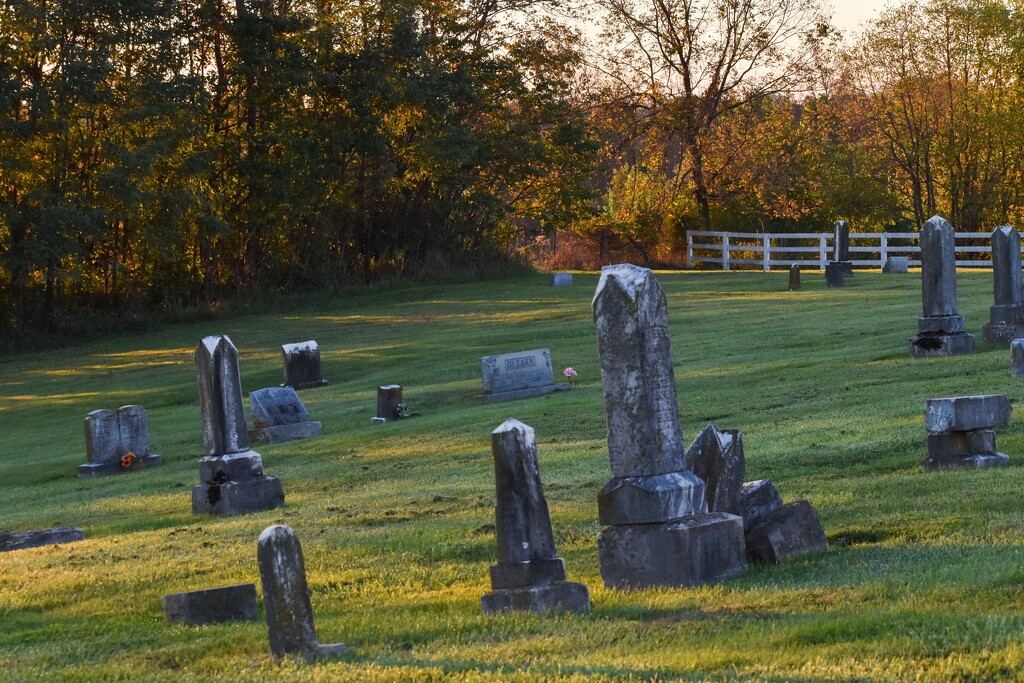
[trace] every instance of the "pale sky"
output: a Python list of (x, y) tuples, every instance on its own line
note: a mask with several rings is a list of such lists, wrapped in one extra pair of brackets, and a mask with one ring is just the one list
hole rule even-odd
[(861, 24), (877, 16), (887, 4), (894, 4), (898, 5), (902, 3), (885, 0), (831, 0), (833, 11), (833, 21), (835, 25), (843, 34), (847, 38), (851, 37), (862, 28)]

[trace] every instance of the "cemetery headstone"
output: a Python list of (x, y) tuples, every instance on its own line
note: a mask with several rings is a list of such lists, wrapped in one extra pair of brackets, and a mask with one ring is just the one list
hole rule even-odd
[(203, 428), (205, 456), (199, 460), (200, 483), (192, 489), (192, 514), (235, 515), (277, 508), (284, 506), (284, 492), (279, 480), (264, 474), (261, 455), (250, 449), (242, 399), (237, 350), (229, 338), (223, 335), (202, 338), (195, 353)]
[(844, 273), (841, 267), (834, 262), (830, 262), (826, 264), (824, 271), (826, 283), (826, 287), (844, 287)]
[(909, 273), (909, 257), (905, 256), (888, 256), (882, 268), (882, 272), (888, 274), (904, 274)]
[(21, 532), (13, 532), (0, 530), (0, 552), (4, 552), (66, 543), (84, 540), (84, 531), (80, 528), (58, 527), (54, 528)]
[[(853, 277), (854, 275), (852, 264), (849, 257), (849, 224), (844, 220), (840, 220), (835, 223), (834, 234), (833, 257), (832, 263), (835, 269), (840, 273), (842, 277)], [(840, 284), (835, 286), (842, 286), (840, 279)]]
[(310, 340), (302, 342), (281, 345), (284, 370), (284, 386), (288, 386), (298, 390), (328, 385), (328, 381), (322, 377), (320, 350), (316, 341)]
[(745, 529), (749, 529), (755, 522), (782, 506), (783, 502), (774, 485), (770, 479), (763, 479), (750, 482), (746, 482), (742, 485), (739, 498), (739, 506)]
[(791, 264), (789, 271), (789, 292), (798, 291), (801, 289), (800, 272), (800, 264)]
[(725, 512), (741, 516), (740, 497), (745, 471), (745, 461), (741, 433), (737, 430), (721, 430), (713, 424), (709, 424), (697, 437), (687, 452), (685, 463), (685, 467), (705, 482), (708, 511), (714, 512)]
[(975, 396), (929, 399), (925, 407), (925, 425), (928, 432), (927, 443), (928, 455), (920, 465), (926, 469), (953, 468), (981, 468), (1008, 465), (1009, 457), (997, 450), (994, 428), (1008, 425), (1012, 412), (1012, 407), (1005, 395), (979, 395)]
[(321, 645), (317, 638), (301, 546), (298, 537), (292, 529), (285, 525), (273, 525), (264, 530), (258, 540), (257, 556), (263, 592), (269, 643), (273, 656), (297, 655), (311, 660), (323, 657), (344, 654), (345, 648), (344, 644)]
[(958, 314), (954, 231), (951, 223), (938, 216), (934, 216), (923, 225), (920, 232), (922, 271), (922, 300), (923, 314), (918, 323), (919, 333), (910, 340), (910, 354), (913, 358), (946, 356), (971, 353), (974, 349), (974, 337), (966, 332), (964, 318)]
[(584, 584), (567, 581), (564, 562), (557, 554), (547, 504), (544, 495), (538, 466), (535, 433), (532, 427), (510, 418), (492, 432), (491, 441), (497, 498), (495, 511), (498, 563), (490, 568), (492, 591), (482, 596), (482, 607), (485, 614), (512, 611), (526, 611), (541, 613), (554, 610), (585, 611), (590, 609), (589, 591)]
[(275, 443), (307, 438), (322, 435), (322, 422), (307, 421), (308, 411), (292, 387), (285, 386), (260, 389), (249, 394), (250, 409), (253, 419), (253, 429), (248, 431), (249, 443)]
[(1024, 339), (1014, 339), (1011, 343), (1012, 376), (1019, 377), (1024, 375)]
[(168, 622), (189, 625), (201, 625), (234, 621), (253, 621), (258, 619), (257, 597), (255, 584), (245, 583), (236, 585), (164, 595), (163, 601), (164, 614)]
[(1019, 233), (1011, 226), (1001, 226), (994, 230), (991, 237), (992, 250), (994, 303), (990, 308), (990, 321), (983, 326), (983, 338), (990, 343), (1007, 343), (1024, 336), (1024, 285), (1022, 281), (1021, 245)]
[(816, 512), (812, 505), (806, 500), (799, 500), (777, 508), (754, 521), (746, 533), (746, 539), (748, 558), (753, 562), (775, 563), (810, 553), (828, 551), (828, 543)]
[(481, 370), (483, 389), (482, 399), (487, 402), (499, 402), (546, 394), (571, 388), (570, 383), (554, 383), (551, 359), (549, 349), (535, 349), (528, 351), (481, 357)]
[(375, 424), (383, 423), (397, 420), (401, 418), (403, 409), (405, 405), (403, 402), (403, 389), (401, 385), (387, 385), (378, 387), (376, 401), (376, 416), (371, 418), (371, 422)]
[(550, 284), (554, 287), (572, 286), (573, 282), (573, 277), (571, 273), (556, 273), (552, 275)]
[(651, 270), (624, 264), (604, 267), (592, 305), (597, 330), (608, 427), (608, 445), (612, 478), (598, 495), (599, 519), (608, 526), (598, 536), (599, 559), (602, 578), (608, 587), (635, 588), (658, 586), (690, 586), (717, 581), (740, 573), (746, 568), (742, 518), (726, 512), (708, 512), (704, 481), (686, 469), (686, 453), (679, 420), (667, 320), (667, 301)]
[(84, 424), (87, 458), (88, 462), (78, 467), (78, 476), (83, 478), (105, 476), (160, 464), (162, 456), (149, 452), (148, 424), (146, 411), (140, 406), (130, 405), (113, 410), (96, 410), (87, 414)]

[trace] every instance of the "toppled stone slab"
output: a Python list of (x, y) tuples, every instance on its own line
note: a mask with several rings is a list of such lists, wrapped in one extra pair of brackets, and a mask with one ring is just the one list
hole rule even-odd
[(782, 506), (757, 520), (746, 532), (746, 546), (748, 559), (753, 562), (775, 563), (810, 553), (829, 550), (827, 540), (815, 510), (807, 500), (800, 500)]
[(35, 530), (23, 532), (12, 532), (0, 530), (0, 552), (4, 552), (67, 543), (85, 539), (84, 531), (80, 528), (49, 528), (51, 529)]
[(882, 272), (888, 274), (904, 274), (909, 273), (909, 257), (903, 256), (892, 256), (887, 257), (886, 261), (882, 268)]
[(254, 583), (245, 583), (236, 585), (164, 595), (163, 603), (164, 613), (168, 622), (189, 625), (201, 625), (234, 621), (253, 621), (259, 618), (256, 589)]
[(1012, 413), (1012, 407), (1005, 395), (977, 395), (971, 396), (929, 399), (926, 403), (925, 412), (926, 429), (932, 433), (960, 431), (969, 431), (1004, 426), (1008, 424)]
[(687, 469), (706, 483), (707, 507), (709, 512), (725, 512), (740, 515), (739, 499), (745, 473), (745, 460), (741, 433), (737, 430), (721, 430), (713, 424), (709, 424), (695, 439), (687, 452), (685, 463)]
[(770, 479), (763, 479), (744, 483), (741, 488), (739, 499), (739, 513), (744, 522), (744, 526), (747, 530), (755, 523), (772, 512), (782, 507), (783, 502), (773, 483)]

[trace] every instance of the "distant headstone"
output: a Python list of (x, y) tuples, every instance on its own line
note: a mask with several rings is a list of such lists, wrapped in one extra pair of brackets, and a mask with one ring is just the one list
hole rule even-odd
[(737, 430), (721, 430), (713, 424), (709, 424), (697, 437), (687, 452), (686, 467), (706, 483), (707, 508), (711, 512), (725, 512), (741, 516), (740, 499), (745, 471), (745, 461), (741, 433)]
[(158, 465), (161, 461), (160, 455), (149, 452), (148, 422), (146, 412), (141, 406), (129, 405), (115, 410), (96, 410), (87, 414), (84, 423), (88, 463), (78, 466), (78, 476), (84, 478), (110, 475), (125, 471)]
[(322, 377), (320, 350), (316, 341), (311, 340), (302, 342), (281, 345), (284, 370), (284, 386), (289, 386), (297, 390), (318, 387), (327, 385), (328, 381)]
[(790, 265), (789, 274), (789, 292), (798, 291), (801, 289), (800, 272), (800, 265), (795, 263)]
[(201, 483), (192, 489), (192, 514), (234, 515), (272, 509), (284, 506), (284, 493), (280, 480), (264, 475), (261, 455), (250, 449), (242, 399), (237, 350), (227, 336), (212, 336), (201, 339), (195, 354), (206, 455), (199, 462)]
[(909, 273), (909, 257), (905, 256), (888, 256), (882, 268), (882, 272), (888, 274), (904, 274)]
[(929, 433), (927, 438), (928, 456), (920, 465), (926, 469), (953, 468), (978, 468), (1008, 465), (1008, 456), (997, 451), (994, 427), (1007, 426), (1013, 410), (1005, 395), (981, 395), (976, 396), (931, 399), (926, 402), (925, 413), (925, 426)]
[(541, 483), (534, 430), (517, 420), (509, 419), (491, 433), (497, 497), (496, 509), (497, 563), (490, 568), (492, 591), (482, 596), (482, 609), (487, 614), (510, 611), (527, 611), (541, 613), (553, 610), (586, 611), (590, 609), (589, 592), (584, 584), (567, 582), (563, 559), (557, 556), (548, 510)]
[(608, 426), (608, 445), (612, 478), (598, 495), (600, 521), (609, 525), (598, 536), (599, 561), (602, 577), (607, 587), (636, 588), (659, 586), (689, 586), (718, 581), (744, 571), (745, 561), (742, 518), (728, 513), (707, 513), (704, 482), (686, 468), (686, 453), (679, 419), (667, 322), (667, 301), (651, 270), (626, 264), (603, 268), (593, 303)]
[(991, 343), (1007, 343), (1024, 336), (1024, 286), (1022, 282), (1021, 244), (1018, 232), (1011, 226), (1001, 226), (994, 230), (991, 237), (992, 249), (994, 305), (990, 307), (990, 321), (983, 326), (983, 335), (985, 340)]
[(290, 527), (283, 525), (274, 525), (265, 529), (259, 537), (257, 555), (263, 593), (270, 648), (273, 656), (297, 655), (310, 660), (322, 657), (343, 654), (346, 650), (344, 644), (320, 645), (315, 632), (314, 620), (301, 546), (298, 537)]
[(0, 530), (0, 552), (4, 552), (66, 543), (84, 540), (84, 531), (80, 528), (69, 528), (59, 527), (55, 528), (22, 532), (13, 532)]
[(974, 336), (965, 332), (964, 318), (959, 315), (956, 281), (955, 234), (950, 223), (939, 216), (934, 216), (921, 227), (920, 234), (922, 270), (922, 300), (923, 314), (918, 323), (919, 333), (910, 340), (910, 354), (913, 358), (946, 356), (971, 353), (974, 349)]
[(830, 262), (826, 264), (824, 272), (827, 287), (844, 287), (844, 273), (842, 268), (834, 262)]
[(386, 385), (378, 387), (376, 401), (376, 416), (371, 418), (371, 422), (376, 424), (398, 420), (402, 417), (403, 401), (403, 389), (401, 385)]
[(573, 282), (573, 277), (571, 273), (554, 273), (551, 278), (551, 286), (556, 287), (572, 286)]
[(844, 220), (840, 220), (836, 222), (834, 230), (834, 244), (833, 259), (830, 263), (835, 271), (839, 274), (838, 284), (832, 284), (828, 286), (842, 286), (842, 279), (846, 277), (853, 277), (854, 273), (852, 263), (849, 258), (849, 224)]
[(755, 521), (746, 533), (746, 543), (748, 558), (753, 562), (775, 563), (810, 553), (828, 551), (828, 543), (816, 512), (811, 504), (804, 499), (783, 505)]
[(481, 371), (483, 386), (483, 394), (482, 399), (488, 402), (498, 402), (545, 394), (572, 388), (569, 383), (554, 383), (550, 353), (548, 349), (537, 349), (521, 352), (481, 357)]
[(307, 421), (308, 411), (292, 387), (284, 386), (260, 389), (249, 394), (250, 408), (253, 419), (253, 429), (248, 431), (248, 436), (251, 443), (275, 443), (307, 438), (322, 435), (322, 422)]
[(1012, 376), (1019, 377), (1024, 375), (1024, 339), (1014, 339), (1011, 343)]
[(163, 599), (164, 614), (168, 622), (189, 625), (201, 625), (234, 621), (253, 621), (259, 618), (255, 583), (245, 583), (223, 587), (165, 595)]

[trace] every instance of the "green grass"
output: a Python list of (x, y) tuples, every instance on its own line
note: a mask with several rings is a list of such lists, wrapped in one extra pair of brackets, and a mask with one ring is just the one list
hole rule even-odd
[[(906, 348), (920, 312), (919, 277), (859, 273), (845, 289), (825, 290), (821, 275), (804, 274), (805, 290), (789, 294), (786, 273), (664, 273), (680, 408), (687, 442), (708, 422), (743, 430), (748, 479), (771, 477), (786, 500), (808, 498), (817, 508), (833, 550), (774, 567), (757, 567), (722, 585), (684, 590), (608, 591), (598, 572), (596, 492), (609, 477), (601, 386), (590, 302), (598, 276), (576, 273), (574, 288), (549, 288), (544, 274), (486, 283), (390, 288), (306, 310), (193, 324), (84, 342), (73, 349), (0, 358), (0, 529), (84, 526), (84, 542), (0, 554), (0, 681), (246, 681), (911, 680), (934, 681), (1024, 680), (1024, 420), (998, 430), (999, 445), (1012, 464), (998, 471), (920, 473), (925, 450), (923, 403), (928, 397), (1001, 392), (1018, 401), (1024, 386), (1010, 375), (1008, 349), (978, 343), (978, 353), (964, 357), (911, 361)], [(201, 335), (228, 333), (239, 348), (244, 392), (281, 382), (279, 344), (316, 338), (330, 386), (301, 392), (312, 417), (325, 424), (322, 438), (260, 447), (266, 470), (284, 482), (287, 508), (232, 518), (192, 517), (190, 487), (197, 483), (201, 438), (192, 353)], [(589, 585), (594, 608), (586, 615), (484, 617), (478, 605), (494, 558), (491, 430), (510, 416), (536, 428), (541, 469), (560, 553), (572, 579)], [(310, 665), (271, 659), (262, 622), (187, 628), (166, 624), (160, 607), (163, 594), (257, 580), (256, 540), (263, 527), (286, 522), (301, 535), (320, 640), (347, 643), (351, 653), (341, 660)], [(98, 480), (77, 480), (74, 468), (85, 460), (82, 421), (87, 411), (138, 402), (149, 412), (152, 449), (164, 456), (162, 466)], [(580, 373), (574, 391), (497, 405), (478, 405), (480, 355), (549, 346), (557, 370), (570, 365)], [(992, 298), (989, 272), (960, 273), (960, 300), (970, 330), (979, 332)], [(400, 382), (416, 418), (372, 427), (376, 385)]]

